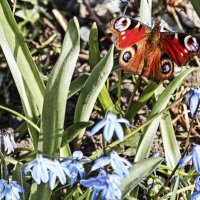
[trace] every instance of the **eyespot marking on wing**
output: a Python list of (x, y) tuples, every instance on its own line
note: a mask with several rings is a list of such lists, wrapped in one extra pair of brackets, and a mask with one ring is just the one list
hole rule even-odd
[(114, 25), (114, 29), (120, 32), (123, 31), (127, 30), (130, 25), (131, 25), (131, 21), (130, 18), (122, 17), (120, 18), (119, 18), (115, 21)]
[(173, 71), (174, 64), (171, 60), (167, 55), (163, 55), (165, 56), (162, 56), (161, 61), (161, 68), (160, 69), (162, 74), (167, 74), (171, 73), (172, 69)]
[(190, 51), (195, 51), (193, 52), (198, 51), (199, 47), (199, 44), (196, 38), (190, 35), (189, 35), (185, 37), (184, 40), (184, 44), (187, 50)]

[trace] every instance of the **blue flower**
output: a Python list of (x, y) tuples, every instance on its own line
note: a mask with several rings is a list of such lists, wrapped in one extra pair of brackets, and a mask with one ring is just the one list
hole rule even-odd
[(53, 161), (55, 169), (54, 167), (53, 171), (52, 168), (49, 172), (49, 186), (51, 190), (53, 190), (56, 180), (57, 177), (60, 181), (63, 186), (66, 182), (66, 174), (69, 178), (70, 177), (70, 173), (68, 169), (61, 163), (57, 160), (56, 159)]
[(105, 200), (112, 200), (121, 199), (122, 195), (121, 191), (120, 191), (119, 187), (121, 184), (121, 179), (118, 175), (114, 174), (113, 175), (109, 174), (107, 174), (105, 170), (101, 169), (99, 175), (95, 178), (91, 178), (87, 180), (81, 180), (80, 184), (86, 187), (92, 187), (93, 193), (91, 199), (92, 200), (96, 200), (99, 193), (100, 191), (101, 193), (102, 199)]
[(122, 178), (127, 177), (129, 174), (128, 167), (131, 167), (131, 163), (127, 160), (124, 158), (120, 157), (117, 153), (117, 152), (112, 150), (109, 157), (102, 157), (95, 160), (95, 164), (92, 167), (91, 171), (93, 171), (97, 169), (102, 168), (106, 165), (111, 164), (112, 167), (116, 173), (118, 175)]
[(190, 89), (189, 94), (190, 92), (189, 99), (189, 103), (191, 116), (192, 118), (194, 114), (198, 108), (200, 101), (200, 86), (193, 88)]
[(157, 150), (155, 150), (151, 156), (152, 158), (159, 157), (160, 157), (160, 152)]
[(14, 136), (12, 132), (8, 131), (5, 129), (3, 129), (2, 132), (2, 134), (0, 138), (0, 145), (2, 141), (2, 144), (3, 142), (5, 152), (8, 154), (10, 154), (10, 153), (15, 151), (13, 150), (17, 147), (14, 140)]
[(15, 181), (13, 181), (1, 179), (0, 182), (0, 198), (1, 200), (4, 196), (5, 198), (5, 200), (20, 200), (20, 198), (19, 193), (20, 193), (24, 192), (24, 188), (21, 186)]
[(42, 155), (38, 155), (36, 158), (27, 164), (26, 165), (24, 169), (24, 173), (26, 176), (28, 172), (32, 167), (32, 176), (36, 183), (38, 184), (42, 183), (40, 182), (47, 183), (49, 180), (49, 171), (53, 171), (58, 170), (55, 167), (55, 166), (54, 162), (46, 158), (42, 158), (44, 157)]
[(195, 187), (197, 191), (198, 192), (194, 192), (190, 197), (190, 200), (195, 200), (200, 199), (200, 181), (199, 183), (200, 176), (198, 176), (195, 180)]
[(192, 158), (192, 162), (195, 169), (199, 174), (200, 172), (200, 145), (194, 145), (194, 146), (191, 152), (186, 156), (179, 161), (179, 166), (183, 166), (186, 165)]
[(87, 157), (82, 155), (84, 154), (80, 151), (75, 151), (72, 156), (68, 157), (68, 158), (63, 160), (61, 164), (62, 164), (62, 166), (67, 168), (69, 170), (71, 181), (71, 185), (73, 185), (76, 181), (79, 173), (81, 179), (83, 179), (85, 175), (85, 170), (81, 162), (92, 162), (90, 161), (92, 160)]
[(110, 112), (109, 112), (105, 118), (104, 118), (92, 128), (91, 133), (92, 136), (97, 133), (100, 129), (104, 127), (103, 132), (104, 139), (107, 141), (110, 141), (115, 131), (117, 136), (120, 141), (123, 141), (124, 137), (124, 133), (121, 125), (119, 124), (122, 123), (123, 123), (127, 125), (130, 125), (129, 121), (123, 118), (121, 118), (117, 119), (117, 116), (114, 114)]

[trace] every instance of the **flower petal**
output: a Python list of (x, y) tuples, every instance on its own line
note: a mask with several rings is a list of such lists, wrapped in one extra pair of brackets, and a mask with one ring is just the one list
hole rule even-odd
[(190, 196), (190, 200), (199, 200), (200, 198), (200, 192), (198, 191), (199, 192), (195, 192)]
[(193, 151), (193, 155), (192, 159), (193, 165), (195, 169), (199, 174), (200, 172), (200, 155), (198, 151)]
[(83, 155), (84, 154), (80, 151), (74, 151), (73, 154), (73, 158), (76, 159), (82, 159)]
[(117, 119), (117, 122), (122, 123), (123, 123), (129, 126), (130, 124), (130, 123), (127, 119), (123, 118), (121, 118)]
[(101, 157), (96, 160), (95, 161), (94, 165), (92, 166), (91, 171), (93, 171), (97, 169), (102, 168), (107, 165), (111, 162), (110, 157)]
[(179, 162), (179, 166), (185, 166), (192, 158), (192, 154), (188, 154), (188, 155), (182, 158)]
[(110, 141), (114, 133), (114, 124), (110, 122), (109, 124), (108, 122), (104, 128), (103, 133), (104, 138), (106, 141)]
[(122, 141), (123, 141), (124, 137), (124, 133), (121, 125), (119, 124), (121, 123), (115, 122), (114, 121), (114, 126), (115, 128), (114, 129), (116, 133), (119, 140)]
[(194, 93), (189, 99), (190, 110), (191, 116), (192, 118), (197, 108), (199, 101), (199, 95)]
[(200, 192), (200, 181), (199, 183), (200, 176), (198, 176), (195, 180), (195, 188), (198, 189), (196, 190)]
[(92, 128), (90, 134), (92, 136), (98, 132), (99, 130), (105, 126), (107, 122), (107, 118), (105, 118), (103, 119)]

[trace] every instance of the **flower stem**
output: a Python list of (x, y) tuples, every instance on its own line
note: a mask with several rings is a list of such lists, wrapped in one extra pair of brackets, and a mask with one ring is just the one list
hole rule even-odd
[[(156, 195), (156, 196), (152, 199), (157, 200), (162, 192), (168, 184), (174, 175), (177, 170), (179, 166), (179, 162), (178, 162), (174, 169), (173, 170), (168, 178), (160, 189)], [(180, 160), (179, 161), (185, 156), (185, 155), (187, 151), (189, 146), (187, 146), (184, 151)]]
[(190, 124), (190, 126), (187, 137), (185, 145), (185, 149), (184, 147), (185, 150), (189, 144), (190, 137), (194, 123), (194, 121), (196, 116), (197, 110), (198, 112), (199, 102), (198, 105), (194, 114), (192, 118), (192, 120)]
[[(181, 160), (184, 157), (188, 149), (189, 145), (190, 136), (192, 131), (193, 126), (195, 117), (199, 106), (199, 103), (197, 107), (197, 108), (192, 118), (192, 120), (190, 124), (190, 128), (189, 129), (188, 134), (185, 145), (183, 154), (182, 155)], [(164, 189), (168, 184), (169, 183), (171, 179), (174, 175), (179, 166), (179, 162), (178, 162), (174, 169), (168, 178), (165, 182), (163, 186), (161, 187), (159, 191), (156, 195), (154, 199), (157, 200)]]

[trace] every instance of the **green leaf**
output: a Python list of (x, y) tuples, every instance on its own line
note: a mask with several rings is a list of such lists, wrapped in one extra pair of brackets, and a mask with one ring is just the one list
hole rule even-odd
[(64, 142), (63, 145), (66, 143), (68, 143), (72, 141), (72, 140), (78, 136), (80, 130), (82, 130), (84, 128), (92, 126), (95, 123), (91, 121), (87, 121), (89, 122), (79, 122), (75, 123), (66, 129), (63, 134), (63, 139), (62, 141)]
[[(92, 70), (100, 61), (101, 60), (100, 55), (98, 40), (98, 30), (96, 24), (97, 23), (93, 23), (92, 27), (91, 28), (89, 39), (89, 63)], [(105, 85), (104, 85), (100, 93), (99, 92), (98, 101), (99, 102), (102, 109), (103, 109), (104, 113), (110, 108), (114, 108), (114, 105), (111, 99), (108, 91)]]
[(79, 26), (78, 22), (76, 18), (70, 21), (64, 40), (62, 50), (60, 55), (51, 73), (48, 81), (44, 98), (44, 105), (42, 114), (41, 125), (41, 131), (39, 144), (38, 149), (42, 152), (51, 155), (59, 152), (61, 144), (63, 132), (65, 113), (68, 92), (71, 80), (78, 57), (80, 48)]
[[(18, 67), (25, 82), (31, 93), (33, 98), (36, 103), (40, 113), (40, 115), (42, 111), (43, 101), (44, 90), (45, 90), (44, 84), (41, 78), (38, 70), (32, 58), (28, 48), (24, 40), (22, 33), (21, 33), (13, 16), (13, 14), (6, 0), (2, 1), (0, 1), (0, 44), (6, 57), (7, 61), (11, 60), (15, 59), (17, 65), (14, 65), (13, 68)], [(15, 81), (18, 77), (20, 73), (17, 73), (15, 79), (14, 77)], [(10, 64), (9, 67), (13, 67)], [(11, 70), (14, 72), (14, 69)]]
[(77, 78), (71, 82), (69, 90), (68, 99), (78, 92), (83, 86), (84, 85), (86, 81), (89, 76), (88, 74), (83, 74), (83, 75)]
[(175, 183), (172, 194), (170, 200), (176, 200), (176, 195), (179, 185), (179, 176), (176, 176), (175, 179)]
[(122, 191), (122, 196), (124, 197), (132, 190), (146, 177), (154, 171), (159, 165), (162, 161), (164, 159), (160, 158), (148, 158), (150, 159), (143, 160), (133, 165), (129, 170), (130, 173), (128, 177), (124, 179), (120, 187), (121, 191)]
[[(27, 179), (24, 175), (24, 165), (21, 163), (17, 163), (14, 168), (12, 174), (12, 180), (15, 181), (25, 189), (25, 191), (29, 191), (30, 187), (28, 183), (27, 184)], [(28, 196), (26, 192), (24, 193), (19, 193), (21, 197), (22, 200), (24, 200), (28, 199)]]
[(98, 96), (101, 90), (111, 71), (113, 64), (113, 50), (114, 48), (113, 45), (107, 54), (96, 66), (93, 70), (90, 76), (83, 87), (80, 94), (75, 111), (74, 122), (84, 121), (88, 121), (95, 103)]
[(161, 119), (160, 122), (160, 127), (164, 148), (167, 166), (174, 168), (179, 161), (181, 157), (181, 155), (179, 149), (178, 143), (177, 143), (175, 134), (173, 126), (171, 117), (169, 111), (168, 111), (163, 114)]
[(195, 9), (196, 12), (200, 19), (200, 7), (199, 0), (190, 0), (191, 4), (192, 4), (194, 9)]
[(104, 113), (108, 112), (106, 111), (109, 110), (115, 113), (119, 113), (120, 112), (116, 111), (115, 106), (106, 87), (105, 85), (104, 85), (100, 93), (99, 92), (98, 101), (99, 102), (102, 109)]
[(100, 61), (102, 59), (100, 58), (100, 54), (98, 40), (98, 31), (96, 23), (94, 22), (92, 25), (90, 32), (89, 39), (89, 64), (92, 70)]
[[(168, 103), (171, 96), (179, 85), (187, 75), (193, 71), (193, 68), (189, 68), (178, 75), (168, 86), (160, 96), (158, 100), (154, 106), (148, 118), (148, 119), (158, 113), (166, 107)], [(161, 119), (161, 116), (160, 116), (152, 122), (144, 131), (139, 145), (135, 159), (135, 161), (138, 161), (148, 157), (148, 154), (151, 149), (151, 148), (155, 134), (156, 134), (160, 119)]]
[[(61, 143), (64, 130), (64, 122), (68, 91), (74, 70), (78, 57), (80, 48), (80, 44), (79, 25), (77, 20), (74, 16), (73, 20), (70, 20), (66, 34), (64, 39), (61, 53), (50, 75), (47, 85), (44, 98), (44, 105), (42, 114), (41, 125), (41, 133), (39, 139), (38, 147), (38, 151), (43, 153), (49, 155), (59, 154), (60, 150)], [(42, 199), (49, 200), (52, 192), (47, 184), (41, 184), (35, 188), (37, 190), (31, 194), (31, 199), (35, 200)], [(32, 185), (33, 189), (35, 189), (34, 185)]]

